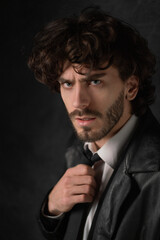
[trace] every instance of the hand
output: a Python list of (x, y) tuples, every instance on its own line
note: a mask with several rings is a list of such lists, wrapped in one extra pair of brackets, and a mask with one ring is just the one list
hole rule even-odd
[(63, 212), (67, 212), (71, 210), (75, 204), (79, 203), (92, 202), (94, 198), (96, 190), (95, 172), (90, 166), (82, 164), (81, 164), (67, 170), (63, 176), (55, 186), (49, 195), (48, 208), (49, 212), (54, 215), (58, 215)]

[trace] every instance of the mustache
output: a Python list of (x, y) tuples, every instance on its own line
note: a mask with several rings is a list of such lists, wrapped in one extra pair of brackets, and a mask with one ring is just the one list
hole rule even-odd
[(102, 114), (100, 112), (93, 110), (89, 109), (86, 109), (82, 110), (75, 110), (69, 114), (69, 116), (71, 119), (76, 116), (78, 116), (82, 117), (84, 114), (85, 116), (88, 115), (95, 116), (101, 118), (102, 118)]

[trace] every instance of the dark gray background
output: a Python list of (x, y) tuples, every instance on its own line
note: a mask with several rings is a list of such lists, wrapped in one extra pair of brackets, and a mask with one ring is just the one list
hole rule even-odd
[[(160, 75), (159, 65), (160, 59), (160, 0), (110, 0), (88, 1), (82, 0), (78, 1), (72, 0), (43, 0), (32, 0), (24, 1), (20, 0), (8, 1), (1, 1), (1, 17), (3, 15), (1, 33), (1, 40), (4, 40), (1, 51), (2, 68), (1, 81), (4, 88), (1, 92), (4, 100), (4, 110), (1, 117), (5, 122), (1, 123), (2, 131), (2, 145), (1, 160), (0, 207), (1, 214), (0, 235), (1, 240), (44, 240), (37, 223), (37, 217), (41, 202), (48, 190), (62, 174), (64, 165), (63, 154), (68, 138), (72, 131), (71, 127), (67, 118), (63, 104), (58, 94), (52, 95), (47, 88), (36, 81), (27, 67), (27, 59), (32, 43), (33, 36), (41, 29), (44, 24), (53, 19), (74, 13), (78, 13), (80, 9), (92, 4), (97, 4), (110, 13), (134, 25), (148, 41), (150, 47), (157, 57), (157, 72), (154, 77), (154, 82), (157, 88), (156, 93), (157, 97), (152, 109), (160, 123), (160, 83), (159, 79)], [(63, 146), (60, 150), (60, 144)]]

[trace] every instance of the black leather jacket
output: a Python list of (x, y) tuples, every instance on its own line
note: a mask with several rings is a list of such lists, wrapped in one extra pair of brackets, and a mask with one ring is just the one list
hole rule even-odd
[[(149, 109), (148, 112), (140, 118), (138, 127), (135, 132), (124, 153), (117, 168), (114, 172), (107, 187), (104, 192), (95, 215), (90, 233), (88, 239), (97, 240), (160, 240), (160, 126)], [(60, 240), (63, 238), (67, 224), (69, 213), (59, 221), (48, 220), (40, 213), (40, 221), (45, 235), (47, 239)], [(67, 160), (69, 168), (70, 167), (80, 162), (73, 162), (77, 161), (78, 153), (74, 146), (67, 155)]]

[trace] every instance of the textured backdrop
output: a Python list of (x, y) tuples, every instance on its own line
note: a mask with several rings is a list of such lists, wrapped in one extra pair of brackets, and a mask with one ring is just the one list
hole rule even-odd
[[(53, 19), (79, 12), (83, 8), (93, 4), (98, 4), (109, 13), (126, 21), (134, 25), (148, 41), (150, 47), (157, 57), (157, 72), (154, 77), (154, 82), (157, 88), (156, 93), (157, 97), (152, 109), (160, 123), (160, 70), (159, 66), (160, 60), (160, 0), (154, 0), (84, 0), (77, 1), (73, 0), (38, 0), (17, 0), (11, 1), (3, 0), (1, 3), (1, 14), (3, 26), (1, 29), (1, 40), (4, 40), (1, 51), (2, 68), (1, 81), (5, 88), (1, 91), (4, 101), (3, 113), (1, 117), (4, 121), (2, 125), (2, 150), (1, 154), (0, 209), (1, 213), (0, 236), (1, 240), (44, 240), (37, 223), (38, 213), (42, 199), (48, 190), (62, 174), (64, 166), (63, 153), (72, 130), (66, 115), (64, 107), (58, 94), (51, 94), (47, 88), (36, 81), (27, 67), (27, 59), (32, 43), (33, 36), (41, 29), (44, 24)], [(61, 142), (61, 150), (59, 147)]]

